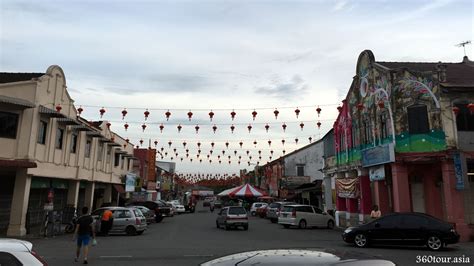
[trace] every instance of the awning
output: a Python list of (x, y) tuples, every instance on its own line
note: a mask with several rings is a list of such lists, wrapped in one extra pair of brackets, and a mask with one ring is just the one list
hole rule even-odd
[(109, 143), (108, 146), (121, 146), (123, 145), (113, 142), (111, 143)]
[(66, 117), (64, 118), (57, 118), (57, 120), (56, 120), (59, 124), (68, 125), (79, 125), (80, 123), (76, 120), (70, 118), (66, 118)]
[(73, 130), (78, 131), (92, 131), (92, 129), (84, 125), (74, 125), (70, 128)]
[(39, 113), (46, 115), (50, 117), (65, 117), (64, 115), (59, 112), (58, 112), (54, 110), (41, 105), (39, 107)]
[(311, 183), (306, 183), (299, 186), (294, 189), (295, 193), (300, 193), (308, 191), (321, 192), (322, 192), (322, 181), (320, 180), (318, 180)]
[(29, 101), (23, 99), (0, 95), (0, 103), (24, 109), (29, 108), (34, 108), (35, 106), (35, 104)]
[(127, 152), (126, 151), (118, 150), (120, 151), (116, 151), (115, 153), (120, 154), (127, 154)]
[(38, 165), (34, 162), (33, 162), (26, 160), (4, 160), (0, 159), (0, 168), (4, 168), (2, 167), (9, 168), (36, 168), (37, 166)]
[(90, 131), (85, 133), (87, 134), (85, 135), (90, 136), (95, 136), (99, 137), (102, 136), (100, 132), (94, 131)]
[(123, 185), (121, 184), (113, 184), (114, 187), (116, 191), (120, 194), (126, 193), (125, 192), (125, 190)]

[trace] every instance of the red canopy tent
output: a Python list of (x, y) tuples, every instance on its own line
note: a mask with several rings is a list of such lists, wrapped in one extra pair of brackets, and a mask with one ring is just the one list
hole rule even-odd
[(240, 197), (260, 197), (265, 195), (265, 192), (264, 192), (257, 188), (249, 184), (245, 184), (237, 187), (226, 190), (218, 194), (218, 196)]

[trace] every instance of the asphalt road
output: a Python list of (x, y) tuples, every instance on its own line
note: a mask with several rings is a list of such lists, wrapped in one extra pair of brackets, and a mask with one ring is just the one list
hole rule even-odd
[[(160, 224), (151, 224), (146, 232), (140, 236), (130, 236), (120, 235), (98, 238), (98, 245), (90, 249), (89, 264), (96, 265), (197, 265), (203, 262), (222, 256), (239, 252), (264, 249), (299, 248), (324, 250), (345, 258), (365, 258), (384, 259), (392, 261), (399, 265), (416, 265), (416, 256), (433, 255), (447, 257), (462, 256), (469, 257), (470, 263), (461, 265), (474, 265), (474, 243), (463, 243), (449, 246), (447, 250), (439, 252), (432, 252), (422, 247), (409, 248), (397, 247), (384, 247), (360, 249), (344, 243), (341, 238), (341, 231), (324, 229), (285, 229), (277, 224), (273, 224), (268, 220), (252, 217), (249, 222), (249, 231), (237, 230), (226, 231), (215, 227), (216, 212), (211, 213), (207, 210), (199, 210), (195, 213), (179, 215), (164, 219)], [(75, 265), (74, 260), (75, 244), (72, 240), (72, 235), (64, 235), (49, 239), (30, 239), (38, 253), (43, 256), (50, 265)]]

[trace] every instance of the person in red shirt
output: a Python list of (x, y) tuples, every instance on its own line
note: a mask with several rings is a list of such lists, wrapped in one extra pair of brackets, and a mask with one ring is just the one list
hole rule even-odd
[(101, 222), (101, 234), (105, 236), (107, 236), (108, 235), (111, 228), (112, 228), (113, 222), (113, 214), (111, 210), (107, 209), (106, 209), (102, 215)]

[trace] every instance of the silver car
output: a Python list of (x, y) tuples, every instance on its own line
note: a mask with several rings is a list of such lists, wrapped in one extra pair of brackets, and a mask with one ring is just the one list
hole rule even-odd
[(224, 226), (226, 230), (231, 230), (229, 229), (233, 227), (235, 228), (239, 226), (242, 226), (244, 230), (248, 230), (248, 216), (246, 210), (242, 207), (225, 207), (220, 210), (216, 219), (216, 227), (219, 228), (222, 226)]
[(145, 217), (139, 209), (132, 207), (104, 207), (96, 210), (91, 214), (94, 220), (95, 224), (96, 231), (100, 231), (101, 219), (103, 212), (108, 209), (112, 211), (113, 215), (113, 223), (111, 228), (110, 233), (125, 233), (128, 235), (141, 235), (147, 228), (147, 223)]
[(272, 223), (277, 223), (279, 218), (280, 212), (283, 206), (288, 205), (295, 204), (297, 203), (291, 202), (274, 202), (270, 204), (267, 209), (266, 218), (271, 220)]

